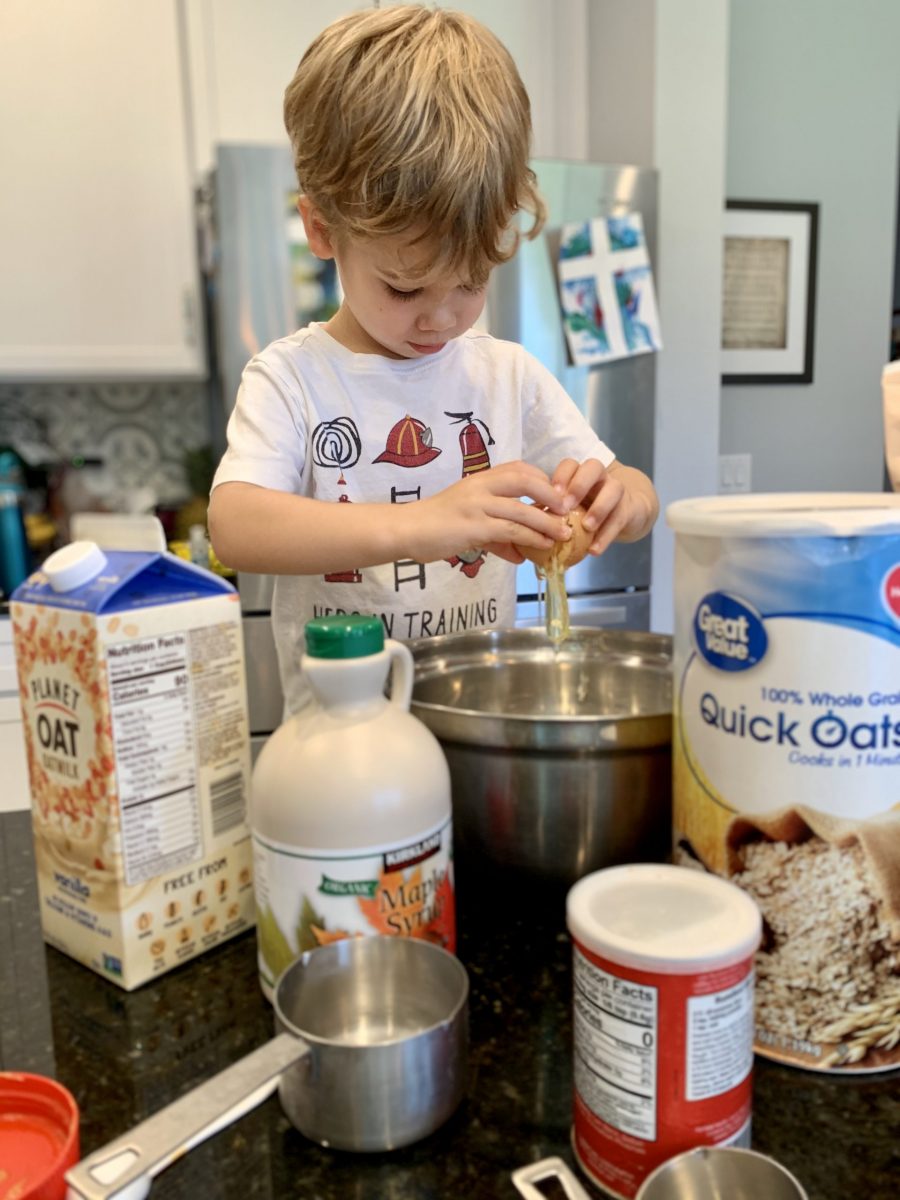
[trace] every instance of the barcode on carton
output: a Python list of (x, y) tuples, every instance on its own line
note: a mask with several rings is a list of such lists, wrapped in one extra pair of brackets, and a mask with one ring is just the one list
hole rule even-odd
[(238, 825), (244, 820), (245, 812), (244, 777), (238, 772), (211, 783), (210, 800), (213, 836), (217, 837)]

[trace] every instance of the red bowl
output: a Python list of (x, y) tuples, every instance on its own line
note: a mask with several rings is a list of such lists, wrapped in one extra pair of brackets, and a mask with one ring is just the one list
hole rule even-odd
[(66, 1193), (65, 1172), (79, 1160), (79, 1111), (75, 1100), (69, 1091), (54, 1080), (38, 1075), (0, 1071), (0, 1200), (64, 1200)]

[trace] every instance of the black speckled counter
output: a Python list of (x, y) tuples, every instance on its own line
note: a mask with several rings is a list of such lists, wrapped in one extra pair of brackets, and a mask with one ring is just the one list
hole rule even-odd
[[(318, 1200), (476, 1200), (517, 1196), (509, 1175), (517, 1166), (553, 1154), (573, 1163), (569, 1142), (571, 1103), (570, 944), (565, 931), (563, 897), (532, 892), (528, 906), (498, 910), (461, 874), (458, 882), (459, 954), (470, 972), (472, 1046), (467, 1100), (447, 1125), (418, 1146), (389, 1154), (360, 1156), (321, 1149), (292, 1129), (274, 1096), (238, 1124), (205, 1143), (159, 1177), (152, 1190), (154, 1200), (199, 1200), (303, 1197)], [(272, 1036), (272, 1015), (257, 986), (254, 933), (246, 934), (129, 995), (43, 944), (37, 923), (28, 814), (0, 815), (0, 1067), (54, 1074), (74, 1092), (82, 1111), (82, 1149), (91, 1151)], [(753, 1145), (783, 1161), (806, 1185), (811, 1200), (895, 1200), (900, 1193), (900, 1077), (896, 1074), (849, 1079), (821, 1076), (756, 1061)]]

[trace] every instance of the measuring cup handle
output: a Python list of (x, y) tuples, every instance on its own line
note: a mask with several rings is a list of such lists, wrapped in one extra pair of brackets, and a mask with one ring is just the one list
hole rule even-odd
[(390, 657), (391, 667), (391, 679), (390, 702), (408, 710), (411, 702), (414, 676), (414, 662), (413, 657), (406, 645), (393, 639), (385, 639), (384, 648)]
[(307, 1044), (292, 1034), (282, 1033), (262, 1046), (80, 1162), (66, 1174), (69, 1200), (106, 1200), (114, 1196), (119, 1200), (138, 1200), (149, 1192), (150, 1180), (183, 1153), (244, 1115), (272, 1094), (283, 1072), (309, 1052)]
[(545, 1200), (546, 1193), (540, 1190), (535, 1184), (550, 1179), (555, 1179), (560, 1183), (568, 1200), (590, 1200), (587, 1192), (565, 1162), (560, 1157), (549, 1157), (518, 1169), (511, 1174), (512, 1181), (522, 1196), (529, 1200)]

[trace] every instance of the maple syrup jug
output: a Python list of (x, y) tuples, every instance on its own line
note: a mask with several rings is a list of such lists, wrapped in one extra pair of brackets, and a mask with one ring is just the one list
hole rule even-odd
[[(250, 822), (253, 837), (259, 973), (263, 992), (271, 1001), (278, 976), (305, 951), (343, 938), (380, 934), (420, 937), (455, 952), (455, 925), (450, 778), (445, 756), (435, 736), (409, 711), (414, 669), (412, 655), (404, 644), (385, 638), (382, 623), (375, 617), (345, 614), (308, 621), (302, 666), (316, 702), (288, 719), (268, 740), (257, 761), (251, 785)], [(384, 694), (390, 670), (390, 694)]]

